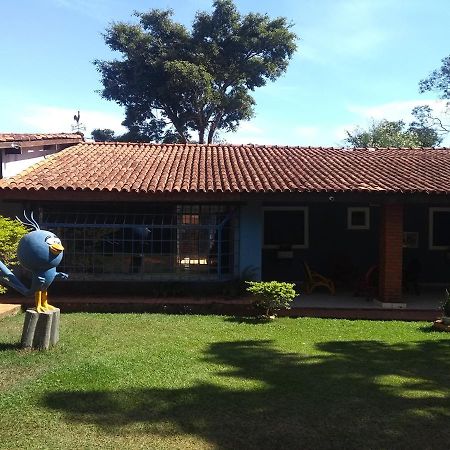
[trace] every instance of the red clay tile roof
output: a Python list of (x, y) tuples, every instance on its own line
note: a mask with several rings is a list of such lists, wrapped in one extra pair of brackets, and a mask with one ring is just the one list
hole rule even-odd
[(56, 140), (67, 139), (77, 139), (80, 141), (82, 140), (82, 136), (77, 133), (62, 133), (40, 134), (32, 134), (24, 133), (26, 134), (10, 133), (0, 133), (0, 142), (25, 142), (30, 141), (51, 140), (58, 139)]
[(134, 192), (138, 193), (211, 192), (249, 193), (256, 192), (397, 192), (450, 193), (450, 149), (403, 149), (395, 148), (361, 149), (310, 148), (244, 145), (169, 145), (118, 143), (81, 143), (51, 156), (14, 177), (0, 181), (0, 190), (28, 191), (45, 190)]

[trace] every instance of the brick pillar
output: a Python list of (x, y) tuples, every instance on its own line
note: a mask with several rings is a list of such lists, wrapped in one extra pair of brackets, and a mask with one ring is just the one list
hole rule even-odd
[(399, 204), (386, 204), (381, 206), (380, 239), (379, 281), (379, 296), (381, 301), (386, 302), (400, 302), (402, 295), (402, 279), (403, 263), (402, 259), (403, 241), (403, 205)]

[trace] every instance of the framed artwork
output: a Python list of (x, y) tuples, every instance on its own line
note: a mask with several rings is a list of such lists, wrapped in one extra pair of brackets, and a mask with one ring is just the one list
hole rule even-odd
[(404, 232), (403, 235), (403, 248), (418, 248), (419, 244), (419, 233), (417, 232)]

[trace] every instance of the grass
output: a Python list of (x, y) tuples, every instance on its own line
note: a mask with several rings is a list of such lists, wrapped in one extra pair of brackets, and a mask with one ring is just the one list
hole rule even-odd
[(64, 314), (61, 319), (61, 342), (49, 352), (22, 351), (17, 347), (24, 316), (9, 317), (0, 322), (0, 449), (112, 448), (117, 449), (320, 449), (324, 448), (367, 449), (438, 449), (447, 447), (450, 439), (450, 338), (448, 334), (434, 332), (424, 323), (379, 322), (313, 319), (281, 319), (268, 323), (215, 316), (112, 314)]

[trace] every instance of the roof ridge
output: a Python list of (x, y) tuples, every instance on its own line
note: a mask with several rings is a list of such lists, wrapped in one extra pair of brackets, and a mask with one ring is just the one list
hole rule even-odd
[(83, 144), (94, 146), (101, 145), (129, 146), (131, 145), (144, 146), (167, 147), (198, 148), (204, 147), (213, 148), (244, 148), (267, 149), (296, 149), (305, 151), (309, 150), (332, 151), (370, 151), (385, 150), (408, 151), (422, 151), (445, 150), (450, 150), (450, 147), (353, 147), (317, 146), (286, 145), (266, 144), (234, 144), (224, 143), (216, 144), (212, 143), (208, 144), (190, 143), (162, 143), (148, 142), (102, 141), (88, 142), (84, 141)]

